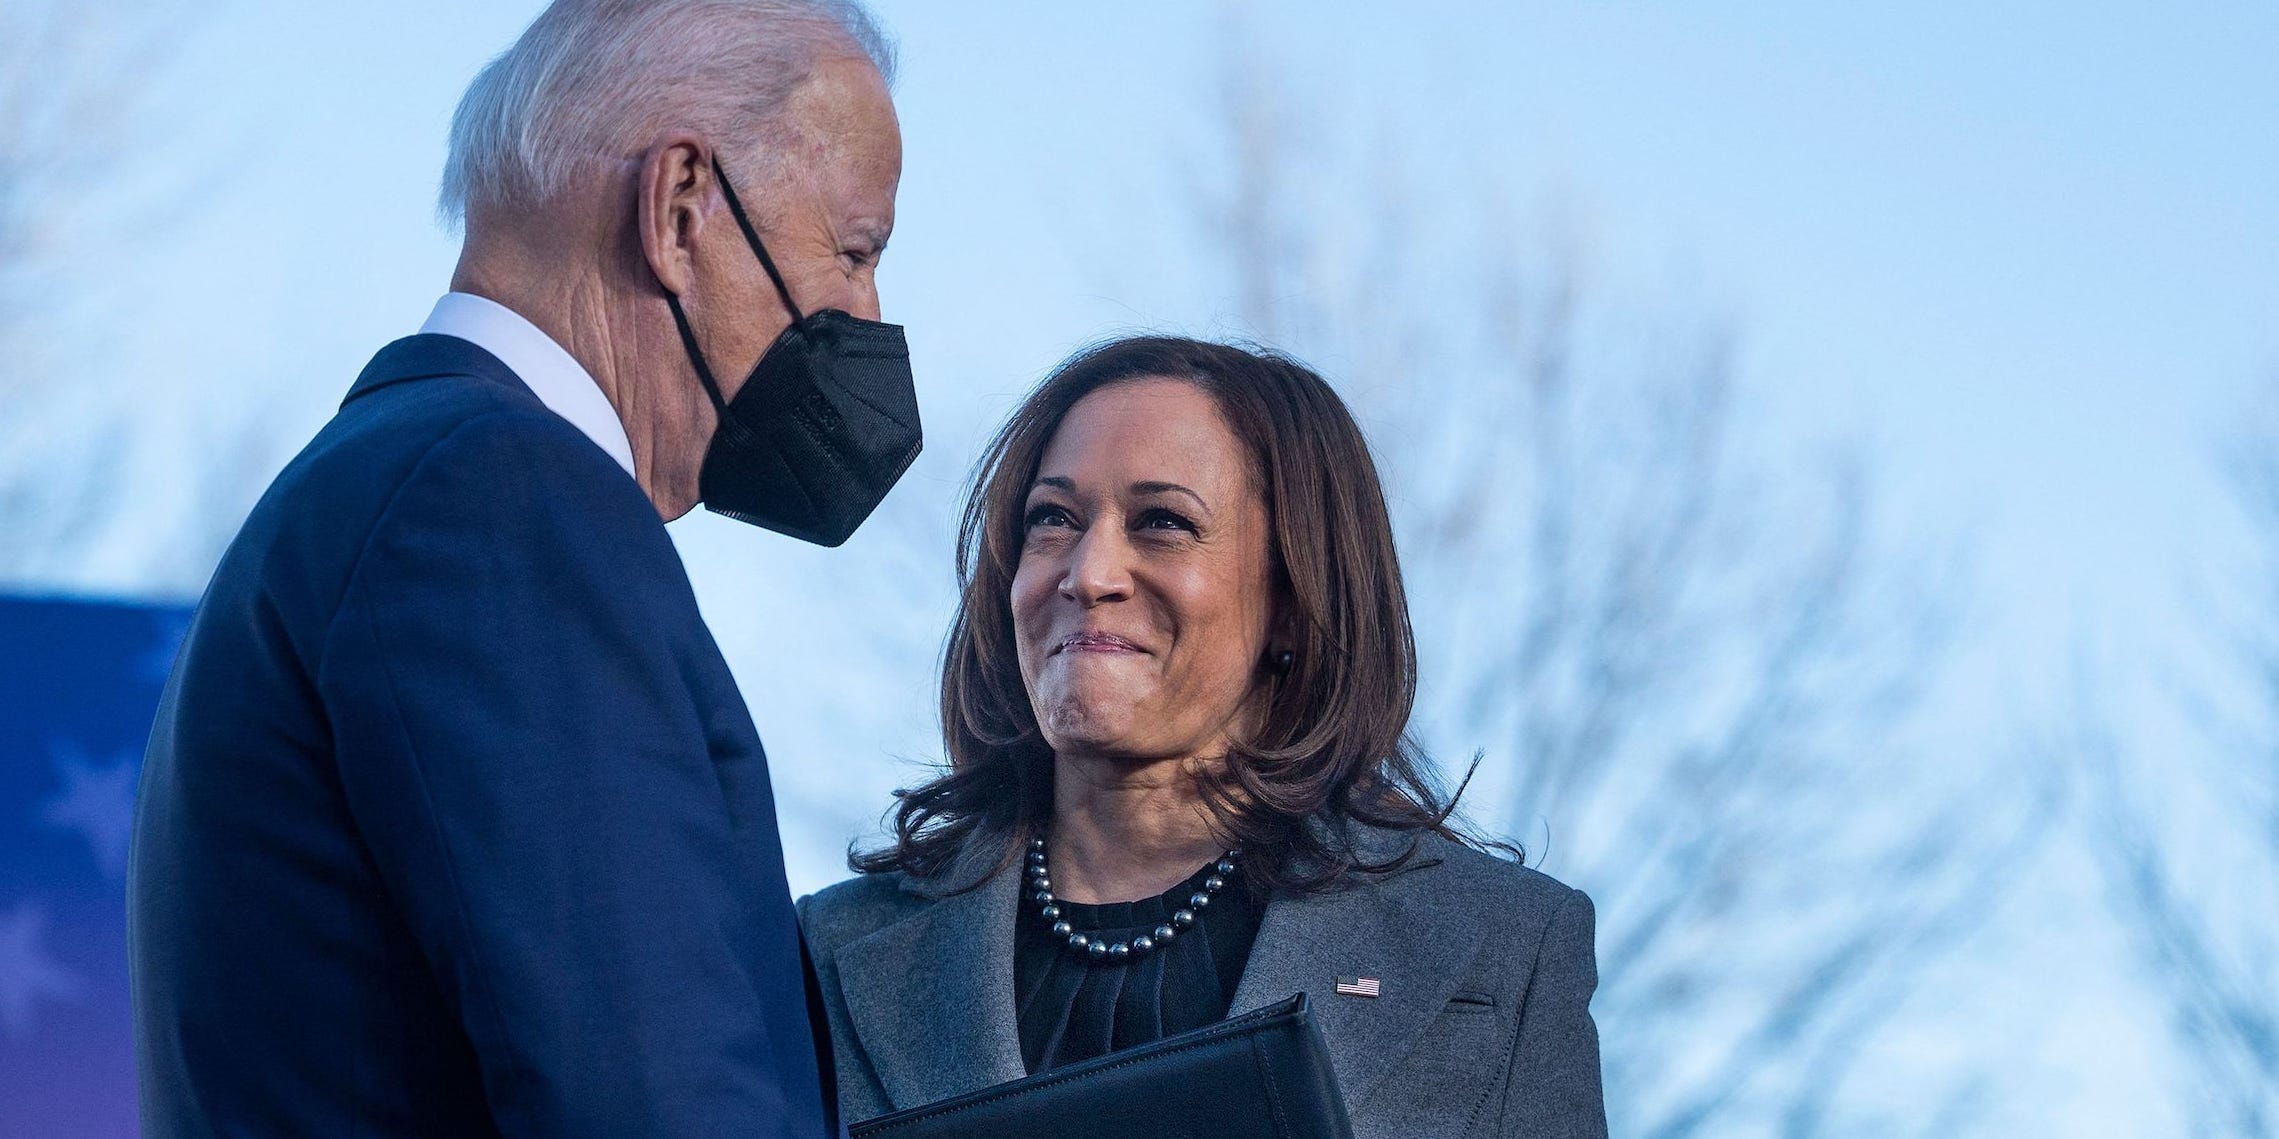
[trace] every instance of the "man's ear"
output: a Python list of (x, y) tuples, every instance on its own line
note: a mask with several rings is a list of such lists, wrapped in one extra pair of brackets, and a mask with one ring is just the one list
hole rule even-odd
[(667, 291), (677, 296), (685, 295), (692, 282), (696, 243), (703, 226), (715, 176), (711, 164), (711, 151), (698, 136), (683, 133), (665, 136), (642, 156), (637, 197), (637, 224), (643, 253), (652, 272)]

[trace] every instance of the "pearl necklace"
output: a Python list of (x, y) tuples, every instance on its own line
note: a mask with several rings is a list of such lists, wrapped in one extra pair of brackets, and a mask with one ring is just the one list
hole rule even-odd
[(1167, 922), (1159, 925), (1151, 932), (1123, 941), (1111, 941), (1095, 935), (1076, 931), (1063, 917), (1063, 911), (1053, 892), (1043, 837), (1032, 839), (1027, 859), (1030, 896), (1055, 937), (1062, 939), (1068, 952), (1091, 963), (1125, 964), (1167, 945), (1195, 924), (1198, 912), (1208, 907), (1213, 897), (1226, 886), (1226, 877), (1234, 872), (1239, 850), (1227, 850), (1211, 868), (1212, 874), (1203, 881), (1201, 890), (1189, 896), (1186, 907), (1176, 910)]

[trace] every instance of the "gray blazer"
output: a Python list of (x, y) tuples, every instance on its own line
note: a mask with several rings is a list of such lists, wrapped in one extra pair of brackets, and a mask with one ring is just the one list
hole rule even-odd
[[(1596, 983), (1592, 906), (1587, 896), (1537, 872), (1434, 836), (1425, 839), (1416, 859), (1389, 875), (1367, 876), (1334, 893), (1270, 899), (1230, 1013), (1249, 1011), (1302, 990), (1309, 994), (1359, 1139), (1602, 1137), (1606, 1134), (1596, 1030), (1587, 1007)], [(952, 892), (958, 873), (930, 883), (896, 873), (855, 878), (801, 900), (798, 907), (826, 1006), (843, 1118), (854, 1122), (1026, 1075), (1016, 1022), (1013, 966), (1018, 876), (1008, 870), (967, 892)], [(1336, 994), (1339, 976), (1376, 978), (1382, 995), (1372, 998)]]

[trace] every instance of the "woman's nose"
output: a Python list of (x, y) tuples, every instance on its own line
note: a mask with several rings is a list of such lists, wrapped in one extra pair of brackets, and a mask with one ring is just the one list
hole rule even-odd
[(1099, 604), (1128, 598), (1132, 590), (1128, 571), (1128, 546), (1117, 527), (1094, 525), (1076, 543), (1059, 586), (1061, 595), (1088, 608)]

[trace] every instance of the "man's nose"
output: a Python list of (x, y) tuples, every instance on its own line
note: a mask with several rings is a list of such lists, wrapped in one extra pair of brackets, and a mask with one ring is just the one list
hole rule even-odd
[(876, 285), (875, 276), (866, 271), (859, 276), (847, 281), (846, 286), (830, 307), (838, 308), (859, 319), (876, 322), (882, 320), (882, 309)]
[(1061, 595), (1087, 608), (1109, 602), (1127, 599), (1131, 596), (1131, 581), (1128, 569), (1129, 548), (1119, 528), (1094, 524), (1075, 545), (1059, 587)]

